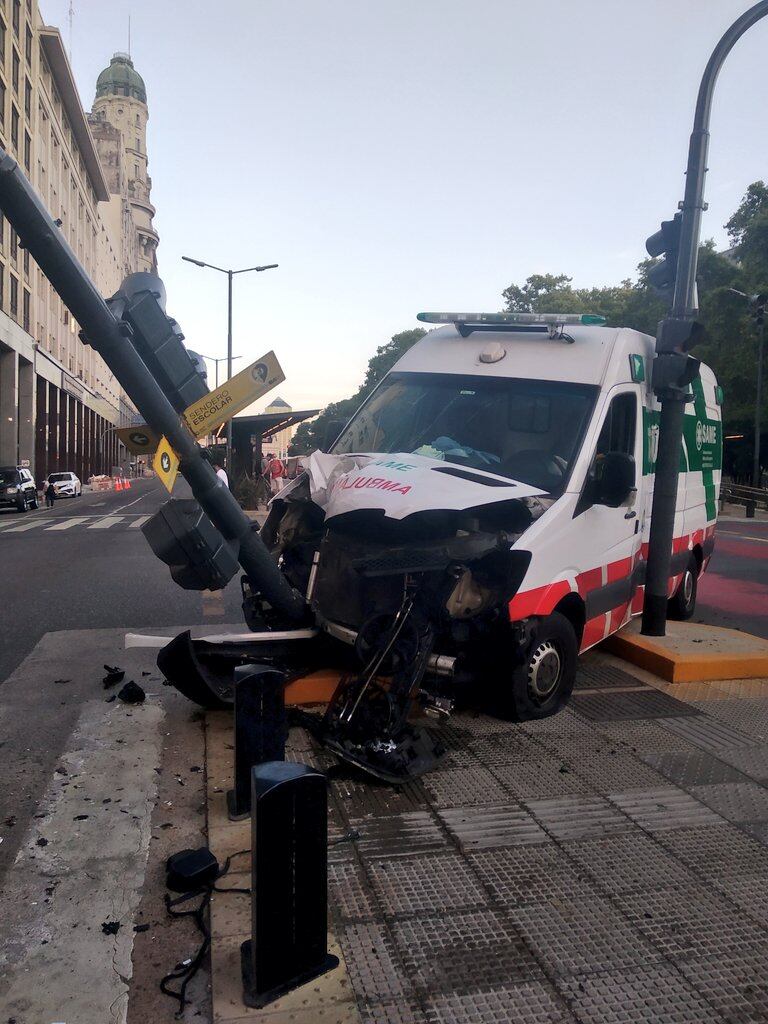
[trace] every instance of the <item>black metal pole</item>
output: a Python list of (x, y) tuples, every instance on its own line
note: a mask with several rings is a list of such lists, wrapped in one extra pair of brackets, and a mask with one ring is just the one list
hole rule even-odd
[(761, 434), (762, 393), (763, 383), (764, 347), (764, 309), (758, 310), (757, 315), (759, 319), (758, 326), (757, 379), (756, 384), (756, 398), (755, 421), (753, 475), (752, 482), (754, 487), (761, 487), (761, 468), (760, 464)]
[[(228, 322), (227, 345), (227, 366), (228, 380), (232, 378), (232, 325), (233, 303), (233, 270), (227, 270), (228, 284)], [(227, 423), (226, 440), (226, 466), (229, 477), (233, 480), (232, 453), (232, 444), (233, 430), (232, 419), (230, 418)]]
[(673, 302), (670, 313), (660, 324), (653, 370), (653, 388), (661, 403), (661, 410), (642, 622), (642, 634), (663, 637), (666, 631), (667, 604), (684, 414), (692, 368), (685, 352), (697, 311), (696, 278), (701, 216), (704, 209), (704, 189), (709, 138), (709, 125), (714, 88), (720, 69), (733, 46), (749, 28), (768, 14), (768, 0), (761, 0), (737, 20), (720, 39), (707, 64), (700, 84), (689, 148), (684, 199), (680, 206), (682, 217), (679, 253)]
[(305, 600), (285, 579), (239, 504), (202, 453), (194, 438), (131, 343), (124, 324), (117, 321), (14, 159), (0, 147), (0, 207), (64, 303), (81, 327), (89, 343), (98, 351), (149, 425), (167, 438), (179, 457), (181, 471), (203, 509), (225, 538), (239, 541), (239, 561), (254, 588), (262, 593), (272, 606), (296, 620), (305, 615)]

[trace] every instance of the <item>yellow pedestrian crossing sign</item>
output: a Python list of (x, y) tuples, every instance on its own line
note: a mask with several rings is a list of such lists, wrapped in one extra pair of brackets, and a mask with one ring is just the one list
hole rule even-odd
[(203, 437), (247, 407), (263, 395), (285, 380), (285, 376), (272, 350), (200, 400), (187, 408), (183, 414), (188, 426), (196, 437)]
[(160, 441), (153, 462), (153, 468), (166, 489), (171, 493), (178, 473), (179, 459), (164, 435)]

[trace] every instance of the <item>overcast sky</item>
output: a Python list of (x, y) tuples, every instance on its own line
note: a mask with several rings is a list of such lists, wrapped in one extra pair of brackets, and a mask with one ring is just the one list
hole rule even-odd
[[(159, 241), (159, 266), (168, 290), (169, 310), (180, 322), (191, 347), (215, 356), (226, 349), (226, 277), (180, 262), (183, 254), (231, 267), (277, 262), (280, 269), (235, 279), (235, 352), (250, 361), (274, 347), (288, 378), (278, 391), (295, 408), (317, 407), (355, 391), (370, 355), (395, 332), (416, 326), (415, 313), (423, 309), (497, 310), (503, 288), (536, 272), (568, 272), (576, 285), (608, 285), (631, 275), (644, 255), (644, 239), (673, 214), (682, 193), (687, 144), (700, 73), (719, 36), (750, 0), (378, 0), (220, 0), (215, 4), (149, 0), (75, 0), (71, 55), (84, 106), (92, 103), (96, 78), (115, 50), (125, 50), (131, 12), (133, 62), (146, 81), (150, 114), (148, 148)], [(725, 245), (723, 225), (751, 181), (768, 176), (768, 141), (765, 130), (767, 22), (752, 29), (737, 46), (722, 72), (714, 105), (704, 234)], [(68, 38), (68, 0), (41, 0), (43, 16)]]

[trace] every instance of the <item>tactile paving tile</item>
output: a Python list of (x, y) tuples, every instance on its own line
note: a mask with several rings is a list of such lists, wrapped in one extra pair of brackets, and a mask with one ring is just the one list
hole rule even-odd
[(722, 701), (712, 702), (703, 702), (698, 705), (709, 716), (725, 723), (753, 737), (753, 741), (757, 739), (768, 739), (768, 703), (764, 700), (740, 699), (727, 699)]
[(672, 782), (684, 788), (690, 788), (694, 786), (706, 786), (726, 782), (747, 781), (742, 774), (733, 767), (706, 751), (697, 749), (686, 753), (647, 753), (642, 755), (642, 760)]
[(386, 914), (393, 916), (421, 914), (434, 914), (452, 910), (487, 905), (488, 901), (485, 891), (469, 864), (457, 853), (430, 855), (417, 858), (402, 858), (390, 861), (369, 861), (368, 869), (373, 887)]
[(471, 744), (471, 748), (481, 762), (487, 766), (505, 765), (523, 762), (541, 755), (544, 751), (541, 745), (528, 734), (521, 730), (511, 733), (495, 734), (474, 740)]
[(328, 866), (328, 903), (332, 913), (338, 920), (346, 921), (371, 919), (377, 915), (377, 908), (369, 886), (356, 863), (346, 863), (330, 862)]
[(611, 896), (671, 884), (697, 884), (698, 879), (685, 865), (651, 837), (636, 830), (631, 833), (604, 838), (565, 843), (562, 848), (563, 852), (575, 861)]
[(392, 926), (396, 942), (410, 975), (429, 998), (432, 993), (467, 993), (494, 987), (518, 980), (543, 980), (543, 975), (524, 942), (505, 919), (491, 910), (479, 910), (434, 917), (425, 917), (395, 921)]
[(661, 953), (674, 960), (705, 956), (728, 955), (742, 949), (748, 952), (766, 945), (767, 937), (764, 931), (731, 902), (714, 891), (698, 885), (660, 888), (615, 897), (615, 901), (632, 922)]
[[(429, 1019), (425, 1011), (416, 1003), (391, 1002), (377, 1003), (359, 1007), (360, 1024), (428, 1024)], [(268, 1022), (269, 1017), (263, 1016), (264, 1023)]]
[(419, 780), (397, 787), (384, 784), (379, 784), (369, 779), (363, 781), (355, 778), (341, 776), (333, 779), (331, 783), (331, 790), (336, 800), (337, 805), (349, 822), (354, 823), (371, 816), (381, 816), (426, 808), (426, 796)]
[(358, 825), (359, 837), (356, 844), (362, 858), (387, 857), (403, 857), (450, 849), (450, 844), (434, 814), (430, 810), (406, 812), (398, 815), (367, 819)]
[(582, 1024), (644, 1024), (724, 1024), (723, 1019), (687, 981), (672, 964), (662, 963), (640, 966), (626, 970), (593, 973), (558, 979), (557, 984), (573, 1008)]
[(750, 778), (764, 783), (768, 781), (768, 744), (760, 744), (758, 745), (741, 747), (732, 749), (725, 749), (718, 752), (718, 757), (731, 766)]
[(547, 982), (531, 981), (505, 985), (462, 995), (457, 993), (435, 996), (429, 1001), (428, 1021), (432, 1024), (510, 1024), (515, 1021), (527, 1024), (571, 1024), (575, 1019), (558, 996), (556, 990)]
[(574, 758), (573, 765), (576, 773), (595, 789), (605, 792), (623, 791), (634, 788), (649, 788), (663, 783), (663, 777), (631, 754), (607, 752), (602, 754), (590, 755)]
[(548, 836), (525, 809), (515, 805), (479, 808), (471, 807), (448, 808), (438, 812), (450, 834), (465, 852), (484, 848), (547, 843)]
[(600, 733), (614, 743), (637, 753), (649, 751), (672, 752), (698, 749), (695, 745), (664, 728), (657, 720), (631, 720), (616, 722), (600, 722), (599, 727)]
[(575, 685), (577, 689), (589, 688), (595, 689), (628, 688), (648, 688), (647, 684), (638, 678), (623, 670), (608, 663), (592, 661), (587, 658), (580, 659), (577, 666), (576, 681)]
[(755, 822), (753, 823), (740, 823), (739, 827), (749, 835), (768, 847), (768, 822)]
[(488, 888), (495, 902), (505, 906), (519, 906), (600, 895), (586, 871), (579, 865), (573, 863), (553, 842), (545, 845), (515, 847), (487, 850), (471, 856), (470, 860), (476, 872)]
[(691, 795), (673, 786), (667, 786), (649, 790), (633, 790), (628, 792), (609, 794), (610, 798), (623, 812), (648, 831), (667, 830), (703, 824), (719, 825), (723, 820), (715, 812)]
[(596, 729), (594, 724), (585, 718), (577, 714), (571, 705), (556, 714), (543, 719), (525, 722), (519, 728), (537, 740), (552, 735), (559, 737), (577, 739), (594, 737)]
[(621, 692), (590, 695), (574, 695), (573, 702), (575, 708), (583, 715), (595, 721), (609, 721), (677, 717), (687, 716), (696, 717), (701, 715), (699, 708), (676, 699), (663, 692), (648, 688), (648, 692)]
[(720, 1011), (728, 1024), (764, 1024), (768, 1019), (768, 958), (765, 948), (751, 955), (738, 954), (703, 958), (680, 962), (679, 969), (695, 988), (715, 1007)]
[(347, 925), (341, 929), (338, 937), (343, 953), (351, 983), (358, 1002), (415, 1001), (412, 986), (402, 967), (400, 959), (385, 925), (374, 923), (356, 923)]
[(491, 770), (502, 783), (507, 791), (517, 800), (524, 800), (562, 796), (572, 794), (590, 794), (594, 788), (576, 774), (572, 759), (568, 761), (548, 758), (518, 764), (494, 766)]
[(509, 911), (510, 919), (522, 933), (528, 943), (556, 974), (564, 974), (623, 968), (661, 960), (661, 956), (636, 928), (607, 900), (602, 898), (585, 898), (520, 908)]
[(601, 796), (583, 796), (575, 795), (548, 799), (526, 801), (526, 806), (546, 830), (559, 840), (598, 837), (620, 832), (632, 830), (635, 826), (628, 818)]
[(446, 807), (499, 804), (507, 801), (508, 795), (498, 780), (486, 767), (476, 767), (457, 770), (448, 770), (430, 773), (424, 777), (424, 786), (433, 804), (438, 807)]
[(768, 875), (768, 849), (747, 835), (735, 826), (721, 820), (717, 825), (706, 827), (695, 827), (659, 833), (657, 837), (660, 843), (705, 878), (713, 879), (755, 875)]
[(746, 914), (764, 928), (768, 928), (768, 877), (753, 876), (733, 879), (727, 878), (720, 878), (716, 880), (715, 884), (726, 897), (741, 907)]
[(706, 786), (693, 786), (690, 791), (700, 800), (705, 803), (724, 818), (736, 822), (745, 822), (768, 821), (768, 790), (756, 783), (745, 781)]
[(705, 715), (699, 715), (698, 717), (680, 718), (672, 717), (664, 719), (663, 727), (689, 741), (700, 748), (716, 754), (720, 749), (754, 745), (754, 739), (742, 731), (734, 728), (727, 724)]
[(520, 728), (517, 724), (505, 719), (498, 718), (488, 715), (466, 711), (454, 714), (449, 721), (449, 728), (466, 731), (470, 736), (482, 736), (486, 735), (512, 732)]

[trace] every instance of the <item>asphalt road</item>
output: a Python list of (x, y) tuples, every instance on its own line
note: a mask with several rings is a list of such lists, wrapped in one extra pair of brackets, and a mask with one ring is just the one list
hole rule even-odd
[[(51, 631), (114, 627), (139, 630), (163, 626), (207, 625), (242, 622), (239, 584), (237, 578), (222, 593), (214, 594), (182, 591), (170, 578), (169, 569), (155, 557), (139, 528), (169, 497), (157, 479), (134, 481), (130, 492), (87, 492), (79, 498), (58, 500), (52, 510), (42, 509), (21, 514), (13, 510), (0, 510), (0, 559), (3, 594), (0, 603), (0, 683), (11, 673), (44, 634)], [(174, 497), (191, 496), (188, 486), (180, 480), (174, 490)]]
[(740, 521), (723, 518), (718, 523), (715, 548), (708, 570), (700, 580), (695, 621), (739, 629), (768, 639), (768, 522)]

